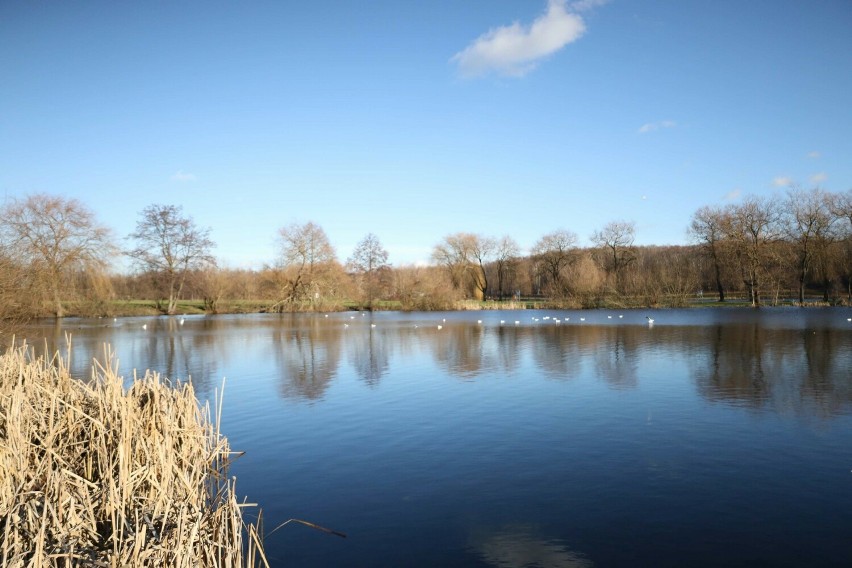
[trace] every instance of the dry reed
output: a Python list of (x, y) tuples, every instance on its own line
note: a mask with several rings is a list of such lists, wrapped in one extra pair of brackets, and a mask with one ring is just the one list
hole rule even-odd
[(190, 382), (172, 383), (149, 371), (126, 387), (108, 350), (105, 365), (95, 364), (88, 382), (71, 378), (66, 359), (58, 355), (50, 359), (35, 357), (25, 345), (11, 348), (0, 357), (0, 565), (7, 567), (132, 566), (217, 567), (268, 566), (263, 553), (259, 526), (244, 522), (242, 509), (253, 505), (237, 502), (234, 479), (227, 479), (227, 469), (233, 453), (218, 428), (221, 400), (214, 418), (208, 405), (200, 406)]

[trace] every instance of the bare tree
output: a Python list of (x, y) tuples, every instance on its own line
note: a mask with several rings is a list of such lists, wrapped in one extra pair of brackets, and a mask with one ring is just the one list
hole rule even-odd
[(474, 296), (478, 299), (483, 299), (487, 291), (488, 284), (485, 265), (495, 246), (493, 240), (470, 233), (458, 233), (444, 237), (442, 242), (434, 247), (432, 257), (433, 261), (447, 269), (454, 287), (464, 292), (472, 291)]
[(579, 305), (585, 307), (595, 307), (595, 298), (599, 292), (604, 282), (605, 278), (603, 272), (599, 266), (594, 260), (591, 253), (588, 251), (579, 252), (577, 257), (572, 263), (572, 269), (567, 281), (567, 285), (571, 291), (572, 295)]
[(454, 301), (458, 299), (459, 291), (451, 284), (449, 275), (446, 270), (432, 266), (422, 267), (410, 266), (396, 267), (393, 272), (394, 289), (393, 296), (400, 303), (403, 310), (443, 310), (451, 308)]
[(37, 310), (32, 305), (32, 296), (23, 292), (29, 289), (27, 275), (23, 267), (6, 252), (4, 244), (0, 242), (0, 337), (9, 330), (5, 329), (26, 320)]
[(842, 240), (841, 247), (840, 259), (838, 263), (839, 269), (846, 281), (847, 300), (852, 302), (852, 188), (843, 193), (835, 194), (832, 199), (831, 209), (832, 213), (837, 219), (841, 221), (840, 236)]
[(233, 287), (236, 279), (233, 272), (222, 269), (211, 263), (199, 270), (193, 271), (192, 276), (188, 279), (190, 283), (189, 289), (190, 293), (194, 293), (194, 297), (203, 299), (204, 307), (206, 312), (215, 314), (219, 312), (221, 302)]
[(358, 244), (347, 262), (349, 269), (359, 275), (362, 281), (362, 286), (366, 294), (369, 309), (373, 308), (373, 301), (377, 288), (377, 283), (379, 272), (388, 267), (388, 254), (375, 234), (369, 232)]
[(751, 304), (756, 307), (761, 304), (761, 287), (769, 276), (771, 267), (778, 262), (777, 253), (774, 245), (780, 240), (779, 209), (776, 202), (751, 196), (741, 204), (729, 206), (726, 211), (724, 230), (726, 237), (732, 245), (734, 255), (738, 263), (742, 279), (748, 291)]
[(470, 269), (470, 254), (467, 244), (469, 235), (464, 233), (458, 233), (444, 237), (443, 241), (435, 246), (432, 253), (432, 260), (437, 264), (446, 268), (454, 288), (463, 292), (466, 279), (466, 275)]
[(576, 246), (577, 242), (577, 235), (571, 231), (563, 230), (557, 230), (540, 238), (532, 248), (531, 253), (538, 265), (548, 278), (551, 294), (562, 295), (565, 291), (563, 270), (572, 264), (577, 258)]
[(514, 267), (517, 258), (520, 254), (520, 248), (516, 241), (511, 237), (507, 235), (496, 241), (494, 256), (494, 261), (496, 266), (498, 285), (498, 292), (500, 299), (503, 299), (505, 292), (505, 285), (510, 273), (514, 271)]
[(335, 291), (336, 281), (340, 268), (336, 259), (336, 254), (324, 230), (318, 225), (312, 222), (302, 224), (295, 223), (279, 229), (278, 244), (280, 249), (279, 264), (283, 272), (282, 293), (283, 297), (275, 304), (274, 309), (281, 309), (287, 306), (294, 308), (305, 305), (315, 309), (325, 295), (331, 295)]
[(167, 297), (166, 313), (174, 314), (188, 275), (193, 271), (215, 263), (211, 252), (215, 244), (209, 237), (210, 229), (197, 227), (191, 217), (184, 216), (180, 206), (155, 204), (147, 207), (141, 212), (135, 231), (127, 237), (136, 241), (136, 246), (127, 252), (139, 269), (156, 274), (161, 282), (160, 293)]
[(695, 248), (676, 246), (647, 246), (638, 248), (636, 266), (634, 271), (635, 289), (642, 294), (644, 302), (649, 306), (663, 305), (684, 307), (694, 295), (698, 286), (698, 272), (695, 268)]
[(621, 292), (621, 274), (624, 269), (636, 260), (636, 254), (634, 246), (635, 234), (635, 223), (626, 221), (614, 221), (609, 223), (602, 229), (593, 233), (590, 240), (605, 252), (604, 259), (604, 268), (608, 274), (613, 274), (615, 278), (615, 288), (616, 292)]
[(42, 194), (34, 194), (22, 200), (12, 200), (0, 209), (0, 236), (9, 259), (20, 263), (29, 275), (29, 294), (43, 292), (49, 299), (55, 317), (64, 317), (63, 297), (73, 289), (74, 276), (82, 274), (86, 281), (102, 275), (116, 249), (112, 242), (110, 230), (97, 223), (93, 213), (77, 200)]
[(497, 244), (494, 239), (487, 237), (476, 235), (470, 242), (470, 255), (477, 265), (474, 271), (474, 282), (477, 292), (477, 296), (481, 299), (485, 299), (488, 297), (489, 285), (487, 276), (486, 265), (490, 261), (493, 254), (496, 249)]
[[(783, 217), (785, 232), (796, 248), (796, 261), (799, 304), (804, 302), (805, 287), (815, 261), (825, 257), (829, 248), (837, 239), (836, 223), (837, 217), (832, 214), (832, 196), (819, 189), (805, 191), (794, 187), (789, 192), (785, 205)], [(824, 293), (828, 294), (827, 285)]]
[(725, 302), (725, 290), (722, 279), (722, 247), (725, 236), (724, 229), (726, 212), (718, 208), (704, 206), (694, 213), (688, 232), (693, 241), (697, 242), (712, 262), (715, 282), (719, 302)]
[(848, 222), (849, 225), (846, 228), (848, 234), (852, 235), (852, 188), (843, 193), (834, 194), (831, 201), (831, 211), (835, 216)]

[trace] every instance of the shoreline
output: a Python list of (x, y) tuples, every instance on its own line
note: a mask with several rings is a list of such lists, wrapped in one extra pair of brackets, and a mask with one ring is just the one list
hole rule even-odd
[(792, 300), (784, 300), (774, 304), (765, 304), (754, 306), (744, 300), (732, 300), (724, 302), (703, 300), (680, 305), (647, 305), (616, 303), (598, 306), (588, 307), (573, 305), (561, 305), (555, 302), (539, 300), (530, 301), (480, 302), (457, 302), (456, 306), (443, 309), (404, 310), (397, 306), (385, 306), (369, 309), (355, 305), (346, 305), (323, 309), (307, 309), (283, 311), (273, 311), (266, 309), (269, 305), (258, 302), (252, 302), (253, 310), (243, 303), (233, 306), (225, 306), (215, 311), (204, 310), (200, 301), (188, 301), (179, 303), (179, 308), (176, 314), (166, 314), (156, 308), (156, 302), (135, 301), (123, 306), (116, 306), (107, 313), (94, 314), (75, 311), (69, 307), (67, 314), (61, 318), (49, 315), (33, 317), (28, 321), (43, 321), (78, 319), (95, 319), (145, 317), (155, 317), (172, 318), (186, 316), (273, 314), (294, 314), (360, 312), (403, 312), (414, 313), (480, 311), (514, 311), (521, 312), (535, 310), (592, 311), (617, 310), (647, 310), (694, 309), (698, 310), (711, 308), (734, 309), (762, 309), (795, 308), (811, 309), (816, 308), (846, 308), (847, 304), (831, 304), (816, 300), (801, 304)]

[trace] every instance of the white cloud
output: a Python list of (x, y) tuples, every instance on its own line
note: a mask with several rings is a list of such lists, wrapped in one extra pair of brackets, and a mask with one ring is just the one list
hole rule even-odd
[(569, 6), (565, 0), (548, 0), (547, 10), (530, 25), (523, 25), (517, 22), (510, 25), (494, 28), (482, 35), (464, 49), (453, 56), (450, 61), (456, 63), (461, 74), (466, 77), (478, 77), (493, 72), (507, 76), (520, 77), (534, 69), (539, 61), (580, 38), (586, 29), (583, 19), (575, 12), (589, 9), (603, 3), (597, 0), (581, 0)]
[(741, 197), (742, 191), (740, 188), (735, 188), (726, 194), (723, 198), (724, 201), (736, 201)]
[(638, 133), (643, 134), (651, 132), (659, 129), (666, 128), (673, 128), (677, 126), (677, 122), (670, 120), (663, 120), (663, 121), (651, 123), (647, 123), (643, 125), (638, 129)]
[(784, 176), (776, 176), (772, 181), (772, 185), (776, 187), (787, 187), (793, 185), (794, 181), (792, 178)]
[(181, 169), (169, 178), (173, 181), (182, 182), (193, 182), (197, 180), (197, 178), (194, 174), (185, 172), (184, 173)]
[(812, 151), (807, 154), (807, 157), (813, 159), (817, 159), (821, 156), (820, 152), (816, 151)]
[(809, 178), (812, 184), (819, 184), (827, 180), (828, 178), (827, 174), (823, 172), (818, 173), (814, 174)]
[(573, 12), (577, 12), (586, 11), (606, 4), (610, 0), (578, 0), (570, 3), (570, 8)]

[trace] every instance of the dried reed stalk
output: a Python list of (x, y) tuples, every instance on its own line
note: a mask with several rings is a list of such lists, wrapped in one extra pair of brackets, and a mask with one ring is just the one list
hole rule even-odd
[(232, 453), (207, 405), (200, 407), (190, 382), (172, 383), (149, 371), (126, 387), (111, 353), (107, 349), (105, 366), (94, 364), (90, 381), (76, 380), (69, 375), (67, 360), (57, 354), (51, 359), (37, 358), (22, 344), (0, 355), (0, 564), (6, 568), (89, 566), (242, 567), (267, 566), (260, 537), (262, 529), (243, 520), (242, 509), (253, 505), (237, 502), (234, 479), (226, 477)]

